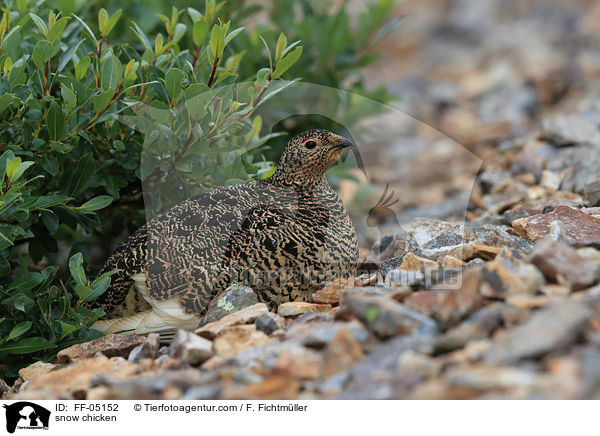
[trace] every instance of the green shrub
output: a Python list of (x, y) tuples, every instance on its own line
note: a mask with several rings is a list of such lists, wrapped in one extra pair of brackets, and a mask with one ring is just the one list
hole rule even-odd
[[(157, 15), (128, 0), (103, 2), (110, 14), (93, 2), (51, 0), (47, 3), (18, 0), (6, 4), (0, 19), (0, 378), (14, 378), (19, 368), (36, 360), (50, 360), (60, 348), (95, 338), (99, 333), (89, 328), (103, 313), (102, 309), (89, 310), (84, 305), (109, 287), (110, 274), (90, 280), (116, 243), (146, 221), (145, 205), (151, 215), (170, 206), (182, 194), (180, 186), (195, 192), (270, 175), (279, 154), (267, 148), (279, 134), (263, 131), (261, 119), (255, 112), (262, 102), (289, 84), (281, 78), (298, 78), (335, 87), (348, 82), (352, 90), (385, 101), (390, 97), (381, 90), (366, 92), (355, 69), (374, 60), (364, 48), (387, 29), (385, 22), (394, 0), (376, 0), (356, 29), (350, 29), (344, 8), (333, 13), (312, 7), (308, 0), (301, 1), (304, 17), (289, 16), (294, 2), (286, 0), (271, 8), (270, 22), (249, 31), (242, 22), (260, 9), (256, 6), (246, 6), (242, 0), (227, 2), (206, 1), (202, 12), (189, 8), (176, 9), (161, 0), (152, 3), (166, 15)], [(160, 186), (160, 195), (144, 198), (143, 186)], [(144, 121), (151, 121), (153, 135), (144, 135)], [(292, 130), (314, 127), (297, 121)], [(335, 34), (333, 39), (324, 38), (324, 29)]]
[[(0, 22), (0, 142), (4, 151), (0, 160), (0, 347), (1, 377), (13, 377), (17, 368), (31, 360), (48, 358), (61, 348), (96, 336), (89, 326), (102, 314), (102, 310), (88, 310), (81, 304), (104, 291), (110, 282), (108, 274), (90, 282), (83, 269), (84, 256), (89, 262), (90, 250), (82, 250), (85, 255), (72, 253), (69, 263), (71, 277), (62, 279), (57, 266), (64, 255), (61, 245), (82, 241), (84, 235), (98, 231), (102, 212), (109, 214), (110, 207), (129, 208), (134, 216), (144, 209), (139, 191), (140, 177), (152, 176), (160, 179), (172, 174), (182, 178), (203, 175), (208, 180), (228, 180), (214, 171), (228, 172), (229, 166), (214, 166), (210, 159), (199, 162), (197, 167), (182, 167), (178, 158), (141, 175), (139, 166), (143, 142), (142, 134), (117, 121), (117, 114), (133, 114), (134, 103), (143, 103), (157, 109), (171, 109), (200, 94), (210, 95), (211, 110), (200, 110), (197, 128), (205, 130), (198, 142), (209, 144), (215, 159), (236, 152), (238, 156), (260, 139), (257, 120), (252, 117), (253, 110), (269, 93), (274, 81), (298, 58), (302, 48), (296, 44), (287, 51), (285, 36), (279, 38), (273, 64), (254, 73), (254, 86), (244, 102), (215, 85), (235, 82), (241, 55), (228, 46), (244, 28), (235, 29), (217, 17), (219, 7), (213, 1), (207, 0), (205, 14), (188, 10), (195, 51), (181, 50), (177, 43), (189, 28), (178, 21), (183, 13), (174, 9), (166, 22), (167, 35), (158, 34), (152, 42), (134, 22), (130, 25), (143, 46), (140, 51), (127, 44), (110, 44), (108, 39), (120, 15), (118, 11), (110, 16), (102, 9), (98, 15), (98, 30), (93, 30), (77, 16), (68, 17), (51, 11), (7, 11)], [(225, 151), (219, 147), (233, 131), (244, 133), (244, 141), (229, 140)], [(188, 123), (189, 139), (196, 133)]]

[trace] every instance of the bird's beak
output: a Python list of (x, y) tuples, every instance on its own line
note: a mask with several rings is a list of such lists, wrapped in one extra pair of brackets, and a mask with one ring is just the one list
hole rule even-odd
[(331, 148), (334, 149), (342, 149), (353, 146), (353, 143), (349, 140), (345, 138), (341, 138), (343, 139), (338, 143), (332, 146)]

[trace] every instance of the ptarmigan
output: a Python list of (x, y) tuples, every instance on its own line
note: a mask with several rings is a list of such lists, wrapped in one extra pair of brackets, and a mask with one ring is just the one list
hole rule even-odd
[(117, 248), (104, 266), (102, 272), (117, 268), (121, 271), (113, 276), (110, 288), (91, 305), (106, 307), (106, 319), (97, 321), (92, 327), (107, 333), (126, 332), (141, 334), (166, 331), (178, 328), (192, 329), (198, 326), (209, 303), (218, 293), (234, 283), (245, 284), (253, 288), (261, 301), (273, 308), (287, 301), (306, 301), (324, 282), (350, 276), (355, 272), (358, 249), (355, 229), (343, 203), (325, 179), (325, 172), (340, 156), (343, 149), (353, 145), (349, 140), (325, 130), (310, 130), (293, 137), (286, 146), (276, 171), (267, 179), (217, 189), (185, 201), (156, 217), (139, 229)]

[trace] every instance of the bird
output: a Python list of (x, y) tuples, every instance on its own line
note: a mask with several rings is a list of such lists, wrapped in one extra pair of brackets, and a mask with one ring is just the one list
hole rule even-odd
[(256, 293), (259, 300), (274, 309), (281, 303), (293, 301), (310, 301), (311, 294), (328, 282), (353, 276), (356, 270), (358, 251), (356, 231), (344, 204), (325, 177), (326, 170), (339, 159), (344, 149), (354, 146), (350, 140), (327, 130), (313, 129), (296, 135), (286, 144), (276, 169), (269, 178), (215, 189), (184, 201), (150, 220), (116, 248), (99, 273), (116, 270), (108, 290), (91, 303), (89, 307), (104, 307), (105, 315), (91, 326), (105, 333), (129, 333), (140, 334), (168, 332), (180, 328), (190, 330), (197, 328), (211, 300), (233, 284), (249, 285)]

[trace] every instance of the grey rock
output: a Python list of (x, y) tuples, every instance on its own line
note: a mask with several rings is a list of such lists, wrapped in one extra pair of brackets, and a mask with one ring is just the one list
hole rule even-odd
[(172, 357), (178, 358), (193, 365), (200, 365), (214, 355), (213, 347), (211, 341), (185, 330), (179, 329), (176, 334), (175, 338), (170, 347), (170, 353)]
[(592, 311), (582, 302), (570, 300), (564, 300), (553, 304), (537, 312), (525, 323), (496, 336), (490, 347), (483, 355), (484, 362), (492, 364), (512, 364), (524, 359), (538, 357), (553, 351), (559, 351), (571, 345), (577, 338), (592, 315)]
[(502, 320), (501, 314), (497, 307), (486, 307), (479, 310), (472, 315), (460, 325), (453, 328), (440, 337), (436, 339), (434, 346), (436, 352), (445, 352), (464, 347), (470, 341), (487, 338), (500, 324)]
[(200, 324), (201, 326), (218, 320), (229, 314), (258, 303), (258, 298), (255, 292), (250, 288), (246, 286), (237, 284), (231, 286), (221, 293), (212, 299), (208, 306), (207, 311)]
[(263, 332), (268, 335), (279, 329), (284, 328), (285, 322), (282, 317), (278, 315), (271, 312), (262, 315), (255, 320), (255, 325), (257, 329)]
[(361, 323), (355, 321), (350, 323), (342, 322), (316, 322), (308, 324), (297, 324), (290, 327), (286, 332), (285, 339), (297, 342), (305, 346), (315, 348), (322, 348), (330, 343), (341, 328), (347, 328), (351, 335), (360, 343), (365, 343), (369, 338), (369, 333)]
[(130, 353), (127, 360), (134, 362), (138, 362), (140, 359), (147, 358), (153, 359), (157, 357), (160, 344), (160, 335), (157, 333), (150, 333), (148, 335), (143, 343), (135, 347)]
[(439, 333), (437, 323), (432, 319), (406, 307), (389, 298), (356, 294), (352, 294), (347, 297), (344, 306), (339, 310), (349, 312), (355, 316), (370, 330), (380, 338), (387, 338), (392, 336), (408, 334), (419, 335), (435, 335)]
[(562, 282), (574, 290), (584, 289), (591, 286), (600, 280), (600, 263), (591, 259), (582, 258), (575, 249), (564, 243), (548, 239), (540, 239), (537, 243), (531, 255), (531, 261), (543, 274), (547, 279), (553, 282)]

